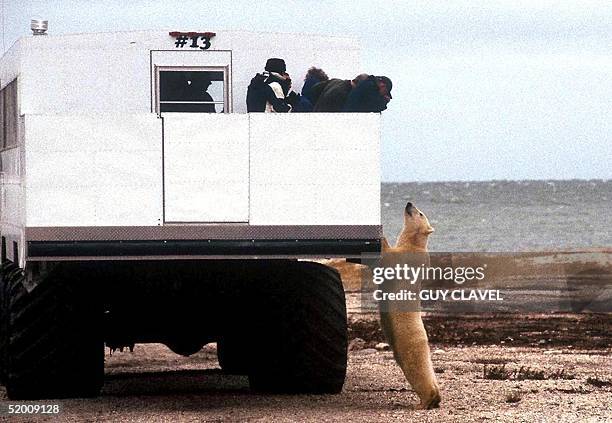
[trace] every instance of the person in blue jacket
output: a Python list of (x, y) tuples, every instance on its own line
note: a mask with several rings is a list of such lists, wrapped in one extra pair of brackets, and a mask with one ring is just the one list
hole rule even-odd
[(313, 112), (314, 102), (312, 94), (312, 87), (319, 82), (330, 80), (328, 76), (321, 68), (311, 67), (308, 71), (305, 77), (304, 82), (299, 99), (294, 111), (297, 112)]
[(392, 82), (387, 76), (376, 76), (370, 75), (355, 87), (349, 93), (343, 108), (342, 112), (381, 112), (387, 108), (387, 105), (392, 98), (391, 92), (392, 86)]

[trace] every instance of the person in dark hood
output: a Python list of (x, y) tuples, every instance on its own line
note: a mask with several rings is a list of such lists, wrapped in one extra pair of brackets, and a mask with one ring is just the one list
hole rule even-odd
[(291, 81), (286, 72), (286, 66), (283, 59), (276, 58), (272, 58), (267, 60), (264, 72), (255, 76), (252, 80), (247, 90), (247, 112), (289, 112), (292, 108), (290, 104), (285, 100), (290, 88)]
[(360, 74), (352, 80), (332, 79), (315, 84), (311, 90), (311, 96), (314, 102), (313, 112), (342, 112), (349, 95), (354, 88), (369, 75), (365, 74)]
[(190, 101), (205, 102), (207, 104), (192, 104), (193, 110), (194, 111), (212, 113), (216, 112), (214, 101), (208, 90), (212, 83), (209, 79), (196, 77), (188, 82), (190, 93), (193, 93), (188, 97)]
[(370, 75), (356, 86), (351, 91), (348, 95), (342, 110), (344, 112), (381, 112), (386, 109), (388, 104), (392, 97), (391, 92), (392, 86), (392, 82), (387, 76), (376, 76)]
[(295, 108), (294, 111), (299, 112), (312, 112), (314, 107), (314, 102), (312, 96), (312, 89), (317, 83), (330, 80), (327, 75), (321, 68), (311, 67), (306, 74), (300, 96)]
[(167, 72), (162, 75), (163, 83), (160, 87), (160, 93), (162, 101), (174, 101), (177, 103), (165, 103), (161, 105), (161, 112), (199, 112), (216, 113), (214, 101), (208, 90), (212, 83), (205, 72), (191, 71), (183, 72)]

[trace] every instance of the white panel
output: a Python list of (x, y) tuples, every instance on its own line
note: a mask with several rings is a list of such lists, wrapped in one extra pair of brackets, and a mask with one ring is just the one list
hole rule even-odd
[(26, 206), (27, 226), (148, 226), (162, 224), (162, 157), (161, 120), (154, 114), (122, 115), (97, 114), (93, 115), (26, 115)]
[[(95, 168), (101, 170), (103, 174), (101, 181), (106, 189), (100, 190), (100, 195), (96, 199), (96, 215), (100, 218), (102, 215), (107, 223), (111, 221), (122, 222), (115, 225), (150, 225), (161, 224), (162, 214), (161, 162), (162, 156), (159, 147), (152, 150), (130, 151), (124, 151), (119, 154), (112, 151), (96, 152), (95, 157)], [(156, 132), (155, 137), (159, 140), (160, 133)], [(160, 131), (159, 126), (155, 125), (157, 130)], [(143, 207), (151, 208), (143, 211)], [(146, 218), (146, 224), (142, 219)]]
[(148, 51), (138, 50), (134, 47), (127, 49), (105, 49), (93, 48), (75, 49), (70, 43), (61, 47), (52, 44), (38, 49), (30, 48), (26, 50), (21, 77), (22, 96), (21, 101), (21, 114), (66, 113), (145, 113), (150, 111), (150, 91), (149, 56)]
[(250, 114), (250, 125), (251, 147), (250, 223), (256, 225), (280, 224), (291, 225), (380, 225), (380, 177), (379, 114), (304, 114)]
[(20, 75), (21, 69), (21, 57), (23, 46), (23, 38), (15, 42), (0, 58), (0, 89), (4, 87)]
[[(0, 78), (7, 78), (20, 72), (23, 95), (21, 106), (22, 114), (62, 113), (115, 112), (137, 113), (150, 111), (152, 98), (151, 64), (174, 66), (231, 65), (231, 86), (233, 94), (233, 112), (246, 113), (246, 92), (248, 84), (255, 73), (263, 71), (266, 60), (271, 57), (283, 57), (287, 64), (287, 71), (291, 74), (296, 92), (301, 89), (304, 77), (309, 67), (316, 66), (325, 70), (330, 77), (349, 79), (365, 71), (360, 64), (359, 43), (356, 39), (310, 34), (289, 34), (236, 31), (218, 31), (208, 28), (218, 34), (211, 40), (211, 50), (192, 49), (188, 47), (177, 48), (173, 37), (169, 36), (168, 31), (147, 31), (81, 34), (24, 38), (0, 63)], [(17, 69), (20, 52), (24, 52), (22, 69)]]
[(3, 181), (0, 187), (1, 192), (0, 193), (1, 202), (0, 207), (0, 222), (2, 226), (2, 235), (6, 236), (8, 234), (12, 235), (15, 238), (19, 238), (20, 231), (23, 227), (23, 190), (19, 183), (7, 183)]
[(230, 64), (231, 60), (231, 53), (228, 51), (215, 51), (211, 50), (203, 51), (192, 50), (184, 51), (176, 50), (178, 51), (155, 51), (151, 52), (151, 60), (153, 66), (226, 66)]
[(247, 222), (249, 211), (249, 159), (248, 116), (235, 114), (167, 113), (164, 117), (164, 174), (165, 196), (165, 222)]
[(23, 117), (18, 120), (18, 145), (4, 150), (0, 152), (0, 232), (7, 242), (7, 256), (9, 260), (15, 261), (14, 253), (13, 242), (17, 242), (18, 246), (17, 252), (19, 259), (19, 264), (22, 268), (24, 264), (24, 256), (25, 198), (25, 187), (23, 181), (23, 127), (22, 129)]

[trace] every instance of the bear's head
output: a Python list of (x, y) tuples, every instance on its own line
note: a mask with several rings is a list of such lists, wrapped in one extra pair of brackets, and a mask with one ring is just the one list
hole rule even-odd
[(424, 235), (428, 235), (435, 231), (431, 225), (426, 215), (422, 212), (410, 202), (408, 202), (404, 210), (404, 226), (403, 231), (408, 235), (415, 235), (419, 234)]

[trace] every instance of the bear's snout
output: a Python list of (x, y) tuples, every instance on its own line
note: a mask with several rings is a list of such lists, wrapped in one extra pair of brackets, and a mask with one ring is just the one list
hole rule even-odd
[(406, 205), (405, 209), (406, 213), (411, 215), (413, 206), (414, 205), (410, 202), (409, 201)]

